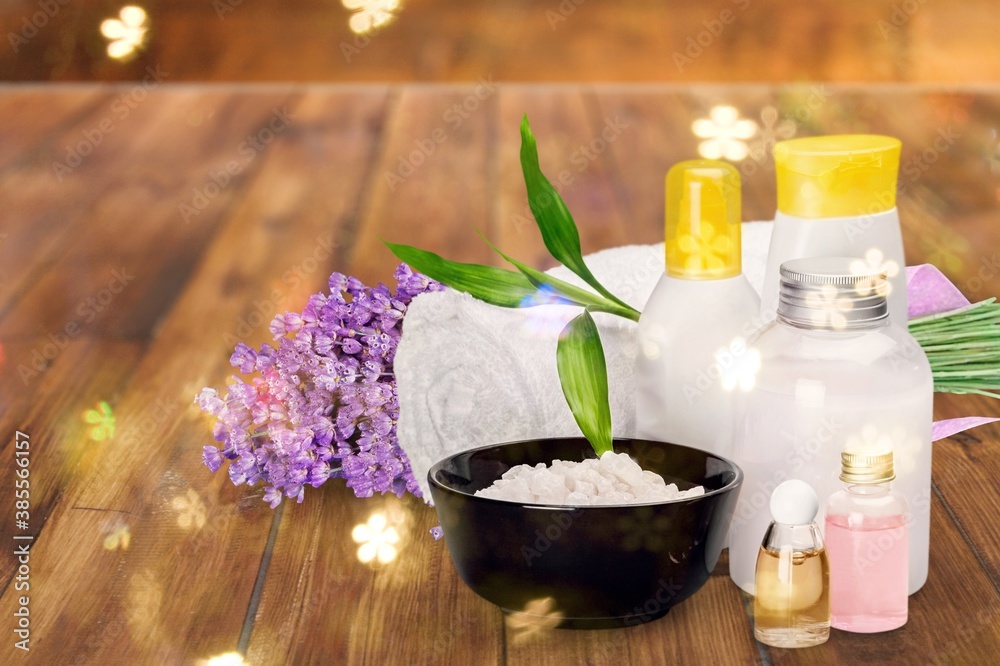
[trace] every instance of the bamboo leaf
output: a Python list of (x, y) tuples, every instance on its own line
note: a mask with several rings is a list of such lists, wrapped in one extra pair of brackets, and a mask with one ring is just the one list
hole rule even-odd
[(572, 303), (587, 307), (592, 311), (606, 312), (638, 321), (639, 313), (633, 310), (624, 308), (613, 301), (531, 267), (510, 257), (497, 248), (484, 234), (477, 229), (476, 231), (490, 247), (506, 261), (517, 268), (537, 289), (540, 294), (553, 294), (564, 298)]
[(445, 259), (436, 254), (409, 246), (385, 242), (390, 250), (401, 260), (408, 264), (412, 269), (456, 290), (465, 292), (480, 300), (493, 305), (512, 308), (538, 304), (536, 296), (538, 290), (525, 276), (518, 272), (489, 266), (456, 262)]
[(598, 329), (589, 311), (585, 310), (582, 314), (571, 320), (562, 331), (557, 347), (557, 369), (565, 398), (581, 431), (599, 456), (607, 451), (612, 451), (612, 429), (606, 361)]
[(520, 159), (528, 196), (529, 206), (535, 218), (545, 244), (551, 255), (590, 285), (600, 294), (626, 309), (637, 313), (633, 308), (616, 297), (603, 287), (586, 265), (583, 259), (579, 233), (573, 218), (561, 197), (541, 171), (539, 161), (536, 142), (525, 114), (520, 127), (522, 141)]

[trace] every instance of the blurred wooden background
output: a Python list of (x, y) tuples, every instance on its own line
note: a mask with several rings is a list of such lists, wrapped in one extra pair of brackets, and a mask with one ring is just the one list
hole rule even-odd
[[(148, 33), (136, 57), (124, 63), (107, 57), (101, 21), (116, 16), (126, 0), (0, 0), (0, 31), (5, 37), (0, 53), (0, 80), (62, 81), (142, 79), (147, 66), (159, 65), (172, 81), (472, 81), (491, 74), (497, 80), (542, 82), (703, 81), (983, 82), (1000, 79), (1000, 8), (995, 0), (809, 0), (639, 0), (624, 3), (598, 0), (509, 0), (501, 2), (470, 2), (463, 0), (348, 0), (362, 9), (349, 11), (339, 0), (136, 0), (148, 13)], [(391, 19), (368, 35), (355, 35), (348, 25), (354, 13)]]

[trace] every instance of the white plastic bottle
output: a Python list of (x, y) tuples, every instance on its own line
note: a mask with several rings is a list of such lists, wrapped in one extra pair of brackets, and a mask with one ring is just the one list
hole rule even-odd
[(727, 457), (732, 450), (734, 389), (739, 381), (739, 369), (746, 360), (745, 341), (759, 324), (759, 298), (741, 271), (741, 239), (740, 178), (735, 168), (721, 161), (695, 160), (676, 164), (666, 177), (666, 215), (665, 232), (666, 270), (645, 306), (639, 322), (637, 365), (637, 433), (640, 438), (666, 441), (699, 448)]
[(897, 180), (901, 144), (898, 139), (875, 135), (837, 135), (800, 138), (776, 143), (774, 152), (777, 180), (777, 207), (762, 292), (762, 316), (769, 320), (774, 318), (778, 300), (779, 267), (787, 260), (817, 256), (839, 256), (862, 257), (875, 268), (884, 266), (889, 278), (889, 313), (894, 324), (905, 328), (907, 324), (907, 302), (904, 253), (896, 202)]
[[(768, 525), (767, 502), (774, 488), (787, 479), (799, 479), (811, 485), (822, 498), (840, 490), (841, 453), (876, 455), (892, 452), (896, 476), (894, 487), (911, 507), (908, 550), (908, 593), (915, 593), (926, 581), (928, 569), (931, 485), (933, 377), (925, 354), (911, 335), (888, 319), (884, 273), (864, 271), (864, 263), (852, 258), (822, 257), (786, 262), (781, 269), (781, 287), (777, 318), (751, 345), (760, 356), (760, 366), (745, 400), (742, 423), (736, 435), (733, 457), (745, 474), (729, 535), (730, 576), (743, 590), (753, 594), (754, 567), (759, 545)], [(823, 507), (818, 520), (822, 526), (826, 514)]]

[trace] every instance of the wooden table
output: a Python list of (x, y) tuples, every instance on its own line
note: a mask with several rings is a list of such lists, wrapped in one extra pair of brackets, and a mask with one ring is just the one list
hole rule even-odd
[[(544, 247), (528, 219), (517, 158), (519, 118), (527, 111), (539, 142), (543, 168), (554, 178), (566, 170), (565, 197), (579, 224), (586, 252), (626, 243), (653, 243), (662, 236), (662, 178), (670, 164), (697, 154), (691, 124), (716, 105), (731, 104), (761, 127), (742, 163), (745, 219), (770, 219), (774, 208), (772, 141), (795, 134), (881, 131), (904, 139), (901, 209), (909, 264), (933, 260), (974, 300), (999, 294), (1000, 87), (688, 86), (528, 86), (490, 82), (459, 86), (258, 86), (162, 85), (151, 75), (144, 86), (5, 86), (0, 91), (0, 342), (2, 346), (0, 515), (1, 663), (187, 664), (239, 649), (253, 665), (288, 663), (423, 664), (995, 663), (1000, 641), (1000, 426), (985, 427), (935, 444), (930, 579), (911, 600), (909, 624), (894, 633), (864, 636), (834, 631), (827, 645), (803, 651), (770, 649), (753, 641), (747, 602), (728, 579), (724, 560), (703, 590), (657, 622), (629, 630), (588, 632), (516, 627), (459, 581), (443, 543), (428, 537), (435, 513), (414, 498), (356, 499), (339, 481), (306, 493), (305, 503), (269, 510), (258, 489), (238, 488), (201, 466), (200, 450), (211, 439), (209, 422), (191, 401), (201, 386), (224, 386), (233, 342), (263, 343), (273, 313), (301, 307), (309, 293), (323, 289), (332, 269), (388, 282), (395, 262), (378, 237), (415, 244), (467, 262), (494, 260), (471, 227), (481, 227), (507, 253), (545, 267)], [(381, 511), (397, 524), (403, 536), (397, 560), (374, 569), (358, 561), (351, 528)], [(15, 526), (16, 441), (30, 441), (30, 517), (27, 531)], [(937, 396), (936, 417), (1000, 413), (997, 403), (982, 398)], [(30, 595), (30, 654), (14, 649), (15, 612), (23, 595)], [(34, 535), (27, 576), (13, 553), (16, 535)], [(114, 436), (100, 430), (102, 400), (114, 414)]]

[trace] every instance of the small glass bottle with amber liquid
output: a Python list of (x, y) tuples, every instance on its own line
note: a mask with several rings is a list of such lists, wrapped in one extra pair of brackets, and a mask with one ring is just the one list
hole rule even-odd
[(823, 643), (828, 639), (830, 628), (829, 563), (820, 531), (814, 520), (819, 508), (817, 496), (809, 485), (799, 480), (790, 480), (779, 485), (772, 494), (769, 507), (773, 518), (765, 534), (756, 562), (754, 610), (754, 631), (756, 639), (765, 644), (785, 648), (809, 647)]

